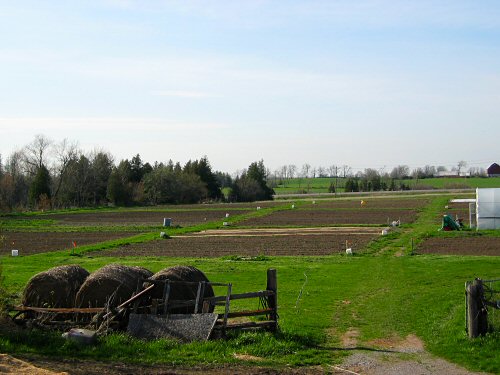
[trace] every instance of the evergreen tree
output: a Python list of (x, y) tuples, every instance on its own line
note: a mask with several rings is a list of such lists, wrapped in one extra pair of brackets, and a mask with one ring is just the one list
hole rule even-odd
[(231, 200), (240, 201), (273, 200), (274, 190), (267, 185), (267, 173), (262, 159), (261, 161), (252, 163), (249, 167), (247, 171), (234, 181), (230, 198)]
[(352, 178), (348, 178), (345, 183), (345, 187), (344, 188), (345, 192), (358, 192), (359, 190), (359, 186), (357, 180)]
[(132, 187), (130, 181), (131, 172), (129, 163), (127, 160), (123, 160), (118, 166), (114, 168), (109, 177), (107, 188), (107, 198), (114, 204), (119, 206), (128, 205), (132, 202)]
[(206, 156), (202, 158), (203, 159), (193, 161), (188, 161), (185, 166), (183, 171), (186, 173), (190, 173), (198, 175), (203, 183), (206, 185), (207, 193), (207, 198), (212, 199), (222, 199), (222, 193), (220, 185), (218, 180), (215, 174), (212, 170), (209, 162)]
[(50, 182), (50, 174), (47, 168), (42, 164), (38, 169), (34, 178), (30, 186), (29, 193), (29, 201), (32, 206), (35, 206), (39, 204), (40, 200), (45, 196), (47, 200), (51, 198)]

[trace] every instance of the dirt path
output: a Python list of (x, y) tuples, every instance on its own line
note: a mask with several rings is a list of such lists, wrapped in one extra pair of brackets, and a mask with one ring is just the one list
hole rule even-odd
[(352, 355), (346, 358), (342, 364), (337, 366), (331, 366), (334, 370), (340, 373), (354, 375), (359, 374), (382, 375), (431, 375), (435, 374), (446, 375), (478, 375), (483, 373), (471, 372), (459, 366), (440, 358), (435, 357), (425, 350), (423, 342), (416, 335), (409, 335), (405, 338), (394, 337), (386, 339), (373, 340), (365, 345), (358, 343), (359, 331), (354, 328), (350, 328), (342, 337), (342, 347), (347, 350), (352, 350)]

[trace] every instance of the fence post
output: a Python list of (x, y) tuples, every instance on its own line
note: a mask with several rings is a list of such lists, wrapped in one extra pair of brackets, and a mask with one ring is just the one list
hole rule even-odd
[(487, 315), (487, 311), (483, 307), (483, 285), (481, 279), (476, 278), (473, 283), (469, 284), (467, 287), (467, 316), (468, 334), (470, 338), (474, 338), (486, 333), (488, 328)]
[(230, 302), (232, 290), (232, 283), (229, 283), (227, 286), (227, 292), (225, 304), (225, 309), (223, 321), (223, 336), (227, 335), (226, 334), (227, 323), (228, 317), (230, 310)]
[(278, 298), (277, 285), (277, 274), (276, 269), (267, 269), (267, 285), (266, 290), (273, 292), (273, 295), (268, 297), (268, 306), (274, 310), (270, 315), (270, 319), (275, 322), (272, 328), (271, 327), (272, 332), (277, 330), (277, 325), (278, 315), (277, 311), (278, 307), (277, 298)]
[(163, 313), (164, 315), (168, 315), (168, 303), (170, 295), (171, 287), (170, 282), (167, 278), (164, 289), (163, 308)]

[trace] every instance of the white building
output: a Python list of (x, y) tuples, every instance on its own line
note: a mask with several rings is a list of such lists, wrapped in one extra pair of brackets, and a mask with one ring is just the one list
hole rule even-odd
[(500, 229), (500, 188), (478, 188), (476, 191), (476, 221), (478, 230), (485, 229)]

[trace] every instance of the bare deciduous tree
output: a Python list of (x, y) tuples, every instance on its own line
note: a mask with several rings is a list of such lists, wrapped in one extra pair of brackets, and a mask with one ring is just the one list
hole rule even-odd
[(304, 179), (305, 178), (309, 177), (309, 172), (311, 168), (311, 165), (307, 163), (304, 163), (301, 170), (301, 175)]
[(54, 169), (57, 180), (56, 184), (56, 188), (52, 198), (56, 199), (60, 190), (68, 166), (71, 161), (75, 161), (78, 159), (80, 152), (77, 147), (77, 143), (70, 143), (66, 138), (59, 143), (54, 146), (54, 151), (56, 162)]
[(436, 168), (434, 166), (426, 165), (425, 165), (423, 169), (424, 175), (429, 178), (434, 176), (435, 174), (436, 176)]
[(327, 177), (326, 173), (326, 169), (324, 167), (320, 166), (317, 169), (318, 177)]
[(460, 161), (459, 161), (457, 165), (457, 170), (459, 176), (463, 170), (464, 170), (467, 165), (467, 162), (462, 160)]
[(394, 167), (392, 171), (390, 173), (390, 177), (394, 179), (403, 179), (408, 177), (410, 173), (410, 170), (408, 166), (406, 165), (399, 165), (395, 167)]
[(338, 167), (335, 165), (331, 165), (327, 168), (329, 176), (330, 177), (337, 177), (338, 175)]
[(45, 136), (38, 134), (33, 141), (24, 148), (23, 155), (24, 153), (23, 161), (25, 168), (26, 172), (31, 175), (35, 175), (38, 170), (44, 165), (48, 164), (46, 160), (49, 148), (52, 144), (52, 141)]
[(295, 176), (295, 172), (296, 174), (297, 169), (296, 165), (291, 164), (287, 166), (287, 170), (288, 176), (289, 179), (293, 179)]
[(342, 177), (345, 178), (348, 176), (350, 176), (352, 171), (351, 167), (350, 167), (347, 165), (343, 165), (341, 169), (342, 169)]

